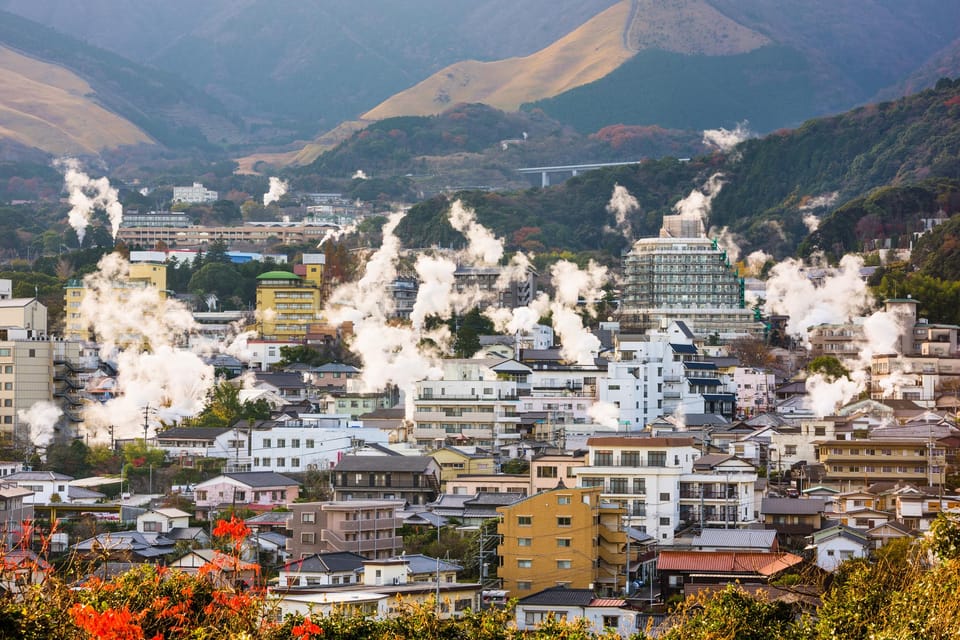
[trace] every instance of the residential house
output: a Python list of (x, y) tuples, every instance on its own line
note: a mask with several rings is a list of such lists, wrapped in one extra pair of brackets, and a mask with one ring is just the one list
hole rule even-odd
[(16, 487), (33, 491), (33, 496), (23, 496), (23, 503), (28, 505), (43, 504), (49, 504), (53, 502), (69, 502), (69, 483), (73, 480), (72, 476), (50, 471), (21, 471), (5, 476), (0, 482), (7, 487)]
[(292, 516), (288, 524), (290, 535), (286, 549), (292, 558), (298, 559), (319, 553), (342, 552), (352, 552), (370, 559), (387, 558), (403, 552), (403, 542), (397, 531), (401, 524), (397, 512), (405, 503), (401, 500), (371, 500), (353, 499), (340, 501), (297, 503), (290, 505)]
[(424, 505), (434, 500), (439, 493), (440, 469), (436, 461), (428, 456), (381, 456), (347, 455), (342, 457), (333, 469), (331, 475), (335, 500), (402, 500), (412, 505)]
[(149, 509), (145, 512), (137, 516), (136, 523), (136, 530), (143, 533), (167, 533), (176, 528), (182, 529), (190, 526), (189, 522), (190, 514), (175, 508), (159, 508), (155, 509)]
[(511, 474), (497, 473), (499, 474), (462, 475), (448, 482), (446, 492), (457, 495), (473, 495), (479, 493), (509, 493), (523, 495), (527, 495), (530, 487), (530, 477), (526, 474)]
[(365, 557), (352, 552), (329, 552), (313, 554), (287, 563), (279, 570), (278, 586), (283, 587), (352, 584), (357, 582), (360, 578)]
[(269, 510), (275, 507), (286, 507), (295, 501), (299, 492), (299, 483), (291, 478), (272, 472), (247, 472), (245, 473), (227, 473), (197, 484), (194, 489), (196, 517), (201, 520), (211, 518), (217, 513), (227, 509), (243, 507), (261, 511)]
[(694, 536), (691, 542), (691, 548), (702, 551), (737, 551), (760, 552), (777, 552), (779, 548), (775, 531), (762, 529), (728, 529), (706, 528)]
[(245, 588), (255, 586), (260, 569), (259, 565), (213, 549), (193, 549), (182, 556), (172, 561), (167, 565), (170, 570), (183, 572), (189, 575), (204, 575), (213, 580), (216, 587)]
[(441, 490), (445, 490), (448, 481), (462, 476), (479, 475), (493, 475), (496, 470), (495, 460), (492, 454), (484, 450), (473, 447), (457, 447), (446, 445), (428, 454), (437, 461), (441, 471)]
[(0, 484), (0, 548), (11, 549), (15, 547), (20, 543), (24, 530), (23, 523), (33, 521), (34, 517), (34, 511), (33, 504), (24, 501), (34, 496), (34, 492), (29, 489)]
[(815, 551), (816, 565), (826, 571), (835, 571), (841, 563), (849, 559), (866, 557), (873, 546), (865, 530), (853, 528), (843, 524), (838, 524), (813, 533), (810, 538), (811, 542), (806, 549)]
[(515, 624), (520, 631), (532, 631), (549, 618), (560, 619), (573, 623), (581, 619), (587, 621), (588, 631), (597, 634), (602, 634), (612, 632), (624, 638), (632, 637), (638, 633), (642, 633), (647, 616), (627, 605), (626, 600), (615, 598), (598, 598), (592, 589), (583, 588), (550, 587), (522, 598), (517, 603), (515, 614)]
[(803, 559), (795, 554), (776, 552), (700, 551), (684, 551), (664, 549), (658, 554), (657, 571), (661, 581), (660, 585), (662, 597), (665, 601), (674, 595), (685, 593), (687, 585), (711, 586), (735, 583), (746, 584), (767, 584), (777, 576), (789, 570), (795, 570), (803, 563)]
[(560, 482), (570, 486), (576, 485), (576, 477), (574, 470), (586, 464), (587, 455), (586, 451), (581, 450), (576, 452), (546, 453), (534, 456), (530, 463), (530, 493), (534, 494), (556, 488)]
[(625, 549), (627, 540), (623, 520), (623, 509), (616, 505), (602, 502), (600, 488), (561, 488), (537, 494), (496, 510), (502, 515), (497, 529), (502, 538), (498, 550), (500, 565), (497, 573), (509, 595), (521, 597), (554, 586), (562, 586), (577, 590), (590, 588), (610, 594), (619, 593), (627, 586)]
[(822, 528), (827, 521), (825, 515), (828, 509), (826, 499), (822, 498), (767, 498), (762, 499), (760, 519), (766, 529), (775, 529), (780, 536), (807, 536)]

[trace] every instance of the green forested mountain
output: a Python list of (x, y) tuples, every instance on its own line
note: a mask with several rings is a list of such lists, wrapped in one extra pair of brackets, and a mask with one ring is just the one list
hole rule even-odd
[[(732, 154), (698, 158), (689, 162), (663, 160), (591, 172), (556, 187), (504, 194), (472, 193), (463, 196), (477, 208), (480, 221), (493, 227), (517, 247), (582, 250), (605, 248), (612, 251), (628, 245), (613, 229), (615, 217), (604, 209), (616, 182), (628, 188), (642, 206), (630, 216), (635, 235), (655, 234), (663, 214), (670, 213), (674, 204), (717, 172), (725, 183), (714, 201), (709, 225), (727, 226), (738, 235), (744, 250), (761, 248), (778, 256), (793, 255), (809, 232), (803, 217), (818, 216), (822, 229), (804, 245), (805, 250), (857, 249), (863, 240), (916, 231), (903, 221), (887, 230), (875, 228), (870, 219), (858, 226), (860, 219), (871, 213), (879, 220), (887, 219), (884, 206), (904, 220), (923, 217), (941, 207), (948, 216), (955, 212), (952, 181), (960, 179), (960, 82), (942, 80), (935, 88), (899, 100), (866, 106), (834, 117), (811, 120), (795, 130), (783, 130), (741, 143)], [(444, 223), (435, 218), (440, 208), (435, 200), (415, 207), (401, 230), (414, 245), (447, 239)], [(861, 203), (845, 204), (887, 185), (899, 190), (879, 192)]]

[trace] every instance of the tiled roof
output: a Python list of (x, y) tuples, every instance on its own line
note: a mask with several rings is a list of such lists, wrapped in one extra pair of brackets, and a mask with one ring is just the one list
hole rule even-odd
[(588, 606), (595, 598), (594, 590), (588, 589), (574, 589), (562, 587), (552, 587), (526, 597), (519, 600), (518, 604), (523, 605), (585, 606)]
[(772, 529), (711, 529), (707, 528), (694, 538), (692, 545), (697, 546), (755, 548), (761, 547), (771, 548), (776, 540), (777, 531)]
[(254, 488), (273, 487), (299, 486), (300, 483), (286, 476), (273, 472), (244, 472), (240, 473), (228, 473), (223, 475)]
[(809, 515), (814, 515), (821, 513), (825, 510), (826, 500), (822, 498), (815, 498), (763, 498), (761, 505), (761, 513), (766, 514)]
[(678, 551), (662, 550), (659, 555), (657, 563), (657, 571), (676, 571), (706, 573), (753, 573), (766, 576), (772, 575), (804, 561), (801, 557), (788, 553), (744, 552), (722, 551), (713, 552), (705, 551)]
[(420, 473), (426, 471), (435, 460), (428, 456), (366, 456), (348, 455), (343, 457), (333, 470), (338, 472), (367, 471), (387, 472), (391, 471)]
[(610, 598), (594, 598), (589, 604), (589, 606), (596, 607), (625, 607), (626, 601), (622, 599)]
[(636, 437), (622, 436), (599, 436), (588, 438), (587, 442), (588, 446), (614, 446), (661, 447), (693, 446), (694, 440), (690, 437), (646, 437), (640, 436)]

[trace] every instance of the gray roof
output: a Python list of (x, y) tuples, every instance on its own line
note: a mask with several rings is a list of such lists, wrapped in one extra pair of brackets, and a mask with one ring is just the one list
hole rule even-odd
[(387, 472), (404, 472), (421, 473), (426, 471), (431, 465), (435, 463), (434, 459), (428, 456), (368, 456), (348, 455), (343, 457), (333, 471), (360, 472), (366, 471)]
[(407, 561), (410, 572), (416, 574), (433, 573), (437, 571), (439, 566), (439, 571), (459, 571), (463, 569), (461, 565), (420, 554), (407, 554), (402, 556), (396, 556), (391, 559), (402, 559)]
[(331, 362), (316, 367), (314, 370), (318, 372), (324, 372), (359, 373), (360, 369), (348, 364)]
[(264, 487), (287, 486), (299, 486), (300, 483), (286, 476), (273, 472), (242, 472), (240, 473), (224, 473), (224, 477), (230, 478), (254, 488)]
[(562, 587), (552, 587), (518, 600), (518, 604), (525, 605), (544, 605), (567, 606), (587, 606), (592, 602), (595, 597), (594, 591), (590, 589), (574, 589)]
[(292, 511), (268, 511), (249, 518), (244, 521), (247, 525), (261, 525), (261, 524), (278, 526), (285, 525), (293, 518), (294, 514)]
[(254, 372), (257, 381), (269, 384), (278, 388), (305, 388), (306, 386), (301, 376), (296, 373), (268, 372)]
[(768, 549), (772, 547), (776, 539), (777, 531), (772, 529), (711, 529), (707, 528), (694, 538), (692, 544), (696, 546), (735, 548), (761, 548)]
[(155, 435), (158, 441), (167, 440), (212, 440), (222, 434), (232, 430), (232, 428), (200, 427), (177, 427), (159, 432)]
[(761, 513), (766, 514), (801, 515), (814, 515), (824, 512), (826, 505), (826, 500), (822, 498), (762, 498)]
[(322, 573), (331, 572), (354, 571), (361, 569), (366, 558), (361, 555), (351, 552), (331, 552), (314, 554), (284, 565), (283, 570), (293, 572), (318, 572)]
[(70, 499), (97, 499), (104, 498), (106, 494), (93, 490), (87, 489), (83, 487), (75, 486), (70, 485), (67, 489), (67, 494)]
[(2, 481), (6, 482), (11, 481), (69, 481), (75, 478), (65, 474), (49, 471), (19, 471), (3, 477)]

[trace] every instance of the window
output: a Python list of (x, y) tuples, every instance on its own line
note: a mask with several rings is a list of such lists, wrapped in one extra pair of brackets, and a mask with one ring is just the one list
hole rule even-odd
[(517, 567), (523, 569), (528, 568), (532, 568), (532, 559), (517, 559)]
[(157, 521), (143, 521), (143, 528), (144, 532), (162, 532), (161, 523)]
[(246, 495), (245, 491), (240, 490), (236, 490), (234, 494), (234, 499), (238, 501), (245, 501), (246, 499)]
[(519, 581), (515, 584), (517, 585), (517, 590), (519, 591), (532, 590), (532, 582), (528, 581)]
[(567, 505), (571, 504), (571, 496), (567, 495), (562, 495), (557, 497), (557, 505)]
[(797, 456), (797, 445), (785, 445), (784, 450), (784, 456)]
[(553, 466), (541, 466), (537, 468), (537, 477), (542, 478), (557, 478), (557, 467)]
[(532, 538), (518, 538), (517, 541), (518, 546), (523, 547), (528, 547), (532, 546)]
[(291, 467), (299, 467), (300, 465), (300, 459), (298, 458), (291, 458)]
[(271, 466), (271, 460), (273, 460), (269, 457), (264, 457), (262, 460), (262, 466), (267, 467)]
[(263, 448), (271, 448), (271, 439), (267, 438), (263, 440)]
[(532, 516), (517, 516), (517, 522), (518, 526), (532, 526)]
[(4, 390), (12, 390), (13, 388), (13, 383), (11, 382), (7, 382), (5, 383), (4, 384)]
[(570, 527), (572, 523), (572, 518), (568, 516), (557, 516), (557, 527)]
[(305, 443), (306, 448), (310, 449), (315, 448), (315, 443), (314, 439), (307, 439), (306, 438)]
[(315, 512), (303, 512), (301, 515), (301, 523), (315, 523)]
[(671, 500), (671, 494), (668, 492), (662, 492), (664, 493), (660, 493), (659, 500), (663, 503), (670, 502)]
[(645, 478), (633, 478), (633, 493), (638, 494), (646, 494), (645, 485)]
[(557, 547), (567, 548), (571, 546), (571, 538), (556, 538)]
[(635, 467), (640, 466), (641, 462), (640, 457), (640, 452), (636, 451), (623, 451), (620, 456), (621, 466), (626, 466)]
[(619, 477), (615, 477), (610, 479), (610, 493), (622, 494), (627, 492), (628, 482), (628, 478)]
[(300, 540), (302, 544), (315, 544), (315, 532), (301, 532)]
[(292, 439), (291, 442), (291, 447), (294, 448), (300, 448), (300, 440), (298, 439)]
[(670, 517), (661, 517), (659, 520), (660, 525), (663, 526), (668, 526), (672, 523)]
[(613, 628), (615, 629), (619, 627), (619, 616), (605, 615), (603, 618), (603, 628)]
[(570, 569), (572, 566), (572, 560), (562, 559), (556, 561), (557, 569)]
[(594, 453), (594, 466), (611, 466), (613, 463), (613, 455), (612, 451), (598, 451)]
[(280, 448), (285, 448), (286, 446), (286, 440), (284, 439), (278, 439), (277, 442), (277, 447)]
[(282, 467), (286, 466), (286, 461), (284, 457), (278, 457), (277, 460), (276, 464), (278, 467)]
[(662, 467), (666, 466), (666, 451), (649, 451), (647, 454), (647, 460), (648, 466), (655, 467)]

